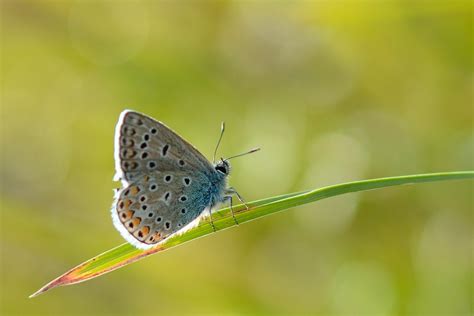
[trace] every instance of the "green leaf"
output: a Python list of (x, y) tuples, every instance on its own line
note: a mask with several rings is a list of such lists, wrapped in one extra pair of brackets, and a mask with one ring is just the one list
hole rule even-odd
[[(234, 207), (235, 216), (240, 224), (274, 213), (297, 206), (346, 193), (363, 191), (398, 185), (450, 180), (474, 178), (474, 171), (462, 171), (457, 172), (433, 173), (375, 179), (345, 183), (302, 192), (283, 195), (255, 201), (248, 203), (248, 211), (242, 204)], [(129, 264), (156, 253), (166, 250), (184, 243), (214, 233), (209, 221), (205, 221), (198, 226), (180, 235), (168, 239), (154, 248), (146, 250), (139, 250), (126, 243), (105, 252), (79, 265), (47, 284), (29, 297), (35, 297), (55, 287), (79, 283), (99, 276)], [(220, 231), (236, 225), (233, 219), (229, 208), (225, 208), (213, 213), (213, 218), (216, 231)]]

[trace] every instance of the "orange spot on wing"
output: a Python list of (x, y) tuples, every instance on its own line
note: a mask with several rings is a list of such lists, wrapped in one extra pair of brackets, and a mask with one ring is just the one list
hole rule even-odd
[(141, 240), (145, 239), (149, 233), (150, 229), (148, 226), (144, 226), (139, 230), (134, 233), (134, 236)]
[(136, 229), (139, 225), (141, 221), (141, 218), (137, 217), (135, 217), (133, 218), (124, 224), (126, 228), (128, 231), (132, 231)]
[(133, 186), (130, 188), (130, 192), (132, 195), (136, 195), (139, 191), (140, 193), (140, 188), (137, 186)]
[(155, 232), (154, 234), (149, 237), (146, 241), (146, 243), (150, 244), (157, 243), (161, 238), (162, 234), (159, 232)]
[(120, 218), (122, 221), (123, 222), (128, 220), (132, 218), (134, 213), (135, 213), (134, 211), (130, 210), (126, 211), (125, 211), (118, 213), (120, 214)]
[(141, 223), (141, 219), (140, 217), (136, 217), (132, 219), (133, 223), (137, 226)]

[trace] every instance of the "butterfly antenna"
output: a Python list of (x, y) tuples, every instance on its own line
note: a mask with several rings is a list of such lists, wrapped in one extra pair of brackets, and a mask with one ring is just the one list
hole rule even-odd
[(221, 125), (221, 130), (219, 138), (214, 152), (213, 159), (213, 163), (215, 163), (215, 159), (217, 152), (218, 149), (224, 133), (225, 129), (225, 122), (222, 122)]
[(254, 148), (252, 149), (247, 152), (246, 152), (233, 156), (230, 157), (225, 159), (225, 160), (229, 160), (234, 158), (242, 156), (256, 152), (260, 150), (260, 148)]

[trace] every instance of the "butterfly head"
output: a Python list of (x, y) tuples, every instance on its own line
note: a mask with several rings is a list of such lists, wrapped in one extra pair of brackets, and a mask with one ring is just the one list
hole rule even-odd
[(231, 168), (230, 164), (228, 161), (221, 158), (221, 160), (214, 165), (215, 170), (220, 174), (227, 176), (230, 174)]

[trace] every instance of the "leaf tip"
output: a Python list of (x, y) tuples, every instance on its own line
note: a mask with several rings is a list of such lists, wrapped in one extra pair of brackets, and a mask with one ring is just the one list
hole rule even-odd
[(47, 284), (39, 289), (39, 290), (30, 295), (28, 298), (30, 298), (30, 299), (38, 296), (42, 294), (55, 286), (51, 285), (51, 283), (49, 283)]
[(55, 279), (48, 283), (32, 294), (27, 298), (33, 298), (38, 296), (53, 288), (66, 284), (68, 284), (68, 273), (65, 274)]

